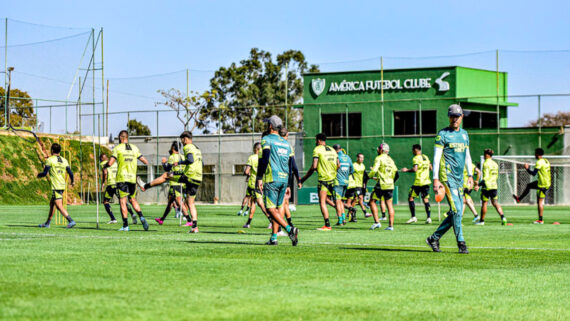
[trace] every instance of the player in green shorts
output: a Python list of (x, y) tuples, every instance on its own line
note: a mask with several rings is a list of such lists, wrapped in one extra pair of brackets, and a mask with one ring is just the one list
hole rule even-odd
[(265, 120), (269, 134), (262, 139), (262, 157), (259, 161), (256, 177), (256, 185), (258, 190), (262, 192), (264, 196), (265, 206), (273, 221), (272, 232), (270, 239), (266, 244), (269, 245), (277, 245), (277, 235), (279, 226), (283, 227), (287, 232), (294, 247), (298, 242), (298, 229), (288, 224), (283, 218), (284, 214), (283, 203), (289, 179), (290, 167), (291, 162), (295, 162), (290, 144), (279, 135), (279, 131), (283, 126), (282, 120), (277, 116), (274, 115)]
[(256, 142), (253, 147), (253, 154), (249, 156), (246, 165), (244, 172), (248, 179), (248, 183), (246, 195), (249, 197), (249, 203), (248, 205), (250, 209), (248, 218), (247, 222), (243, 226), (243, 228), (249, 228), (255, 213), (257, 205), (268, 219), (271, 225), (271, 220), (267, 212), (263, 203), (263, 196), (261, 191), (257, 190), (255, 184), (257, 174), (257, 170), (259, 161), (259, 157), (261, 149), (261, 143)]
[(431, 216), (431, 212), (429, 200), (429, 191), (431, 183), (429, 176), (429, 174), (432, 169), (431, 163), (428, 157), (424, 153), (423, 155), (421, 145), (417, 144), (412, 145), (413, 159), (413, 167), (410, 169), (406, 168), (402, 168), (402, 172), (411, 172), (415, 173), (415, 179), (413, 184), (410, 188), (408, 198), (409, 206), (411, 214), (411, 218), (405, 223), (410, 224), (417, 222), (417, 219), (415, 215), (415, 204), (414, 199), (417, 197), (421, 197), (423, 201), (425, 209), (427, 215), (426, 224), (432, 224)]
[(464, 185), (463, 184), (464, 198), (464, 204), (462, 216), (464, 213), (467, 206), (472, 212), (474, 216), (473, 223), (477, 222), (480, 219), (477, 212), (472, 198), (470, 194), (471, 194), (473, 190), (478, 191), (480, 187), (478, 183), (481, 178), (481, 172), (474, 162), (473, 164), (472, 162), (471, 167), (473, 171), (476, 176), (474, 180), (474, 186), (472, 187), (469, 186), (468, 182), (467, 163), (464, 169), (463, 175), (464, 175), (463, 179)]
[[(316, 134), (316, 146), (313, 151), (313, 163), (305, 175), (301, 180), (301, 184), (305, 182), (316, 170), (318, 174), (318, 186), (317, 186), (320, 208), (324, 219), (325, 225), (318, 230), (328, 231), (332, 229), (330, 225), (329, 215), (327, 205), (327, 196), (331, 195), (333, 199), (333, 204), (336, 207), (336, 200), (334, 200), (334, 189), (337, 172), (337, 170), (340, 166), (338, 155), (334, 150), (334, 149), (326, 145), (327, 136), (323, 133)], [(341, 212), (341, 208), (336, 208), (337, 212), (337, 217)]]
[(123, 226), (119, 231), (129, 231), (127, 215), (128, 211), (127, 206), (127, 198), (138, 215), (144, 229), (148, 231), (148, 224), (136, 199), (137, 170), (139, 159), (143, 164), (148, 165), (148, 161), (141, 154), (137, 146), (129, 143), (128, 138), (128, 131), (122, 130), (119, 134), (119, 138), (120, 144), (114, 147), (111, 158), (104, 168), (109, 168), (117, 161), (117, 172), (116, 181), (119, 192), (119, 200), (123, 222)]
[(550, 162), (544, 158), (544, 150), (538, 147), (535, 151), (535, 157), (537, 161), (533, 170), (530, 170), (530, 166), (528, 163), (524, 164), (526, 171), (533, 176), (537, 176), (537, 181), (528, 184), (523, 192), (520, 196), (512, 195), (518, 204), (523, 198), (527, 196), (531, 189), (537, 189), (538, 220), (533, 223), (538, 224), (544, 224), (543, 216), (546, 194), (551, 185), (551, 169)]
[(357, 161), (353, 163), (354, 170), (353, 174), (349, 176), (349, 184), (347, 189), (346, 198), (346, 204), (349, 214), (350, 218), (350, 222), (357, 222), (356, 213), (356, 209), (355, 207), (357, 200), (364, 214), (365, 218), (372, 216), (373, 215), (368, 213), (364, 201), (364, 197), (366, 194), (366, 186), (368, 179), (368, 174), (366, 171), (366, 167), (364, 164), (364, 155), (360, 152), (357, 156)]
[(338, 220), (337, 225), (346, 225), (346, 217), (343, 200), (348, 186), (349, 177), (354, 171), (351, 158), (346, 154), (339, 144), (334, 144), (333, 148), (337, 153), (340, 166), (337, 171), (334, 189), (334, 197), (336, 201), (336, 208), (340, 210), (340, 215), (338, 216)]
[(73, 228), (77, 223), (72, 219), (63, 205), (63, 195), (66, 189), (66, 172), (70, 178), (70, 185), (74, 186), (74, 177), (68, 162), (66, 159), (60, 156), (61, 147), (57, 142), (51, 145), (51, 152), (52, 156), (47, 159), (43, 171), (37, 175), (37, 178), (41, 178), (46, 177), (49, 173), (49, 177), (52, 193), (48, 217), (45, 223), (39, 225), (40, 228), (49, 228), (51, 220), (52, 219), (56, 209), (67, 219), (68, 223), (67, 228)]
[[(377, 149), (378, 155), (375, 160), (370, 172), (370, 177), (377, 181), (372, 197), (373, 200), (381, 201), (384, 200), (388, 211), (389, 226), (384, 230), (393, 231), (394, 217), (393, 196), (394, 184), (397, 180), (399, 176), (397, 167), (391, 157), (388, 155), (390, 150), (389, 145), (383, 142)], [(370, 229), (372, 230), (381, 227), (378, 216), (378, 209), (375, 202), (371, 202), (371, 210), (375, 221)]]
[(493, 151), (492, 149), (485, 149), (484, 152), (483, 173), (482, 181), (480, 182), (481, 190), (481, 200), (482, 202), (481, 213), (479, 221), (474, 224), (479, 225), (484, 225), (484, 221), (487, 211), (487, 204), (490, 199), (495, 208), (500, 216), (502, 225), (507, 225), (507, 220), (499, 203), (498, 202), (498, 186), (497, 182), (499, 173), (499, 165), (492, 159)]
[(468, 185), (473, 187), (472, 170), (471, 165), (472, 163), (469, 151), (469, 140), (468, 133), (460, 127), (463, 119), (463, 110), (458, 104), (453, 104), (448, 107), (449, 127), (440, 130), (435, 140), (434, 155), (434, 164), (441, 164), (441, 158), (444, 157), (443, 169), (444, 177), (440, 177), (440, 167), (436, 166), (433, 171), (433, 179), (434, 191), (437, 193), (441, 188), (445, 188), (445, 192), (450, 208), (448, 214), (434, 233), (426, 239), (426, 243), (431, 247), (434, 252), (442, 252), (439, 248), (439, 240), (452, 226), (453, 228), (458, 246), (459, 253), (464, 254), (469, 253), (463, 236), (461, 222), (463, 210), (463, 171), (467, 163), (468, 179)]

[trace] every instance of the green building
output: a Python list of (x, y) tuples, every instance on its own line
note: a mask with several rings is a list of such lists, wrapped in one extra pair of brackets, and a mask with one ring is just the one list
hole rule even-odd
[[(477, 163), (485, 148), (493, 148), (496, 154), (522, 155), (532, 154), (537, 146), (549, 147), (545, 149), (547, 154), (553, 154), (562, 149), (562, 140), (549, 144), (558, 131), (554, 129), (543, 128), (540, 136), (538, 128), (507, 128), (508, 107), (518, 105), (507, 101), (508, 73), (454, 66), (447, 67), (320, 73), (304, 74), (304, 98), (303, 113), (305, 138), (303, 143), (305, 172), (311, 164), (315, 135), (323, 131), (329, 138), (327, 145), (339, 143), (355, 161), (357, 153), (364, 153), (367, 168), (371, 166), (376, 154), (376, 147), (384, 141), (392, 147), (390, 153), (398, 168), (411, 167), (411, 145), (420, 144), (425, 154), (432, 158), (436, 132), (448, 125), (447, 109), (450, 104), (459, 103), (465, 111), (463, 127), (470, 133), (472, 159)], [(408, 188), (413, 183), (413, 174), (402, 173), (398, 181), (395, 201), (406, 202)], [(316, 175), (299, 191), (298, 200), (301, 204), (311, 203), (316, 201), (316, 184)], [(369, 187), (374, 186), (371, 180)]]

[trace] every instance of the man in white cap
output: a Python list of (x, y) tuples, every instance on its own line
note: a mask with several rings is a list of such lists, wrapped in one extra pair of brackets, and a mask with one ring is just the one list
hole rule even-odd
[[(379, 155), (375, 159), (374, 164), (369, 174), (369, 176), (377, 181), (372, 197), (372, 200), (385, 201), (389, 215), (389, 226), (384, 230), (393, 231), (394, 215), (394, 209), (392, 200), (393, 196), (394, 184), (399, 177), (395, 163), (389, 155), (389, 145), (383, 142), (377, 149)], [(378, 217), (378, 210), (375, 202), (371, 202), (371, 208), (375, 222), (370, 229), (375, 229), (381, 227)]]
[(460, 254), (469, 254), (466, 246), (462, 231), (461, 218), (462, 220), (463, 194), (463, 171), (467, 164), (468, 186), (473, 187), (473, 176), (472, 162), (469, 150), (469, 140), (468, 133), (460, 127), (463, 117), (463, 112), (461, 107), (455, 103), (448, 107), (449, 127), (440, 130), (435, 140), (434, 157), (434, 164), (439, 164), (443, 155), (445, 162), (445, 166), (442, 170), (446, 173), (447, 181), (440, 181), (440, 166), (434, 166), (433, 171), (433, 177), (434, 191), (437, 193), (443, 187), (450, 207), (448, 215), (433, 234), (425, 240), (434, 252), (441, 252), (439, 248), (439, 239), (453, 226)]

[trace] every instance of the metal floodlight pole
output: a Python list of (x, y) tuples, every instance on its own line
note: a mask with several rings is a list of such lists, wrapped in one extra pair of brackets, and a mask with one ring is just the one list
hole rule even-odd
[(345, 123), (346, 131), (345, 129), (346, 142), (347, 154), (349, 154), (349, 123), (348, 119), (349, 115), (348, 108), (349, 110), (348, 104), (345, 104)]
[[(159, 160), (159, 111), (156, 111), (156, 157), (155, 170), (157, 166), (158, 168)], [(159, 201), (159, 194), (160, 190), (158, 187), (156, 190), (156, 202), (158, 205)], [(157, 172), (158, 174), (158, 169)]]
[(496, 99), (497, 103), (496, 109), (497, 113), (497, 149), (500, 154), (501, 149), (500, 136), (500, 115), (499, 96), (500, 92), (499, 85), (499, 51), (497, 48), (496, 53), (496, 91), (497, 95)]
[(287, 106), (288, 102), (288, 63), (286, 63), (285, 68), (285, 128), (288, 128), (288, 110)]
[[(5, 83), (4, 88), (7, 88), (8, 76), (7, 58), (8, 54), (8, 20), (9, 19), (5, 18), (5, 51)], [(8, 129), (8, 93), (5, 93), (4, 98), (5, 101), (4, 106), (4, 127)]]
[[(91, 62), (92, 84), (92, 106), (93, 114), (97, 113), (96, 112), (95, 107), (95, 43), (94, 34), (94, 30), (92, 27), (92, 57)], [(95, 122), (95, 117), (93, 117), (93, 123), (94, 129), (96, 125)], [(66, 125), (66, 131), (67, 129), (67, 123)], [(67, 116), (66, 114), (66, 118), (67, 120)]]
[[(187, 102), (185, 103), (189, 103), (189, 69), (186, 69), (186, 96)], [(186, 119), (186, 123), (184, 127), (184, 130), (188, 130), (189, 122), (189, 107), (188, 109), (185, 105)]]
[(538, 138), (538, 146), (540, 149), (541, 145), (541, 129), (542, 125), (541, 116), (541, 97), (542, 96), (538, 95), (538, 133), (539, 133)]
[[(108, 128), (108, 126), (105, 126), (107, 121), (105, 118), (106, 107), (105, 98), (105, 89), (104, 66), (104, 51), (103, 32), (103, 28), (101, 28), (100, 31), (100, 35), (101, 57), (101, 90), (102, 114), (103, 124), (102, 129)], [(107, 136), (108, 134), (105, 130), (103, 135)]]
[(383, 62), (383, 58), (381, 55), (380, 59), (381, 69), (381, 115), (382, 127), (381, 125), (382, 131), (382, 141), (384, 144), (384, 137), (385, 133), (384, 128), (384, 83), (384, 76), (383, 71), (384, 73)]

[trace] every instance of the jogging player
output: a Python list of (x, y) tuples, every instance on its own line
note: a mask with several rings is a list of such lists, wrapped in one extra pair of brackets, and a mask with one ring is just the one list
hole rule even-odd
[(551, 185), (551, 169), (550, 162), (544, 158), (544, 150), (538, 147), (535, 151), (535, 157), (537, 160), (533, 170), (530, 170), (530, 165), (527, 163), (523, 164), (526, 170), (531, 176), (537, 176), (537, 180), (528, 184), (523, 192), (520, 196), (512, 195), (518, 204), (525, 197), (527, 196), (531, 189), (537, 189), (538, 220), (533, 223), (538, 224), (544, 224), (543, 216), (546, 194)]
[(129, 143), (127, 130), (122, 130), (119, 134), (119, 140), (120, 144), (115, 147), (109, 161), (103, 168), (111, 168), (116, 161), (117, 163), (117, 172), (116, 181), (119, 192), (119, 200), (123, 222), (123, 226), (119, 231), (129, 231), (128, 220), (127, 198), (138, 215), (144, 230), (148, 230), (148, 224), (136, 199), (136, 188), (138, 159), (144, 164), (148, 166), (148, 161), (141, 154), (137, 146)]
[(507, 225), (507, 220), (499, 203), (498, 202), (498, 186), (497, 182), (499, 173), (499, 165), (492, 159), (493, 151), (492, 149), (485, 149), (484, 152), (483, 172), (483, 177), (480, 184), (481, 188), (481, 203), (482, 201), (481, 213), (479, 221), (474, 224), (479, 225), (484, 225), (484, 222), (487, 211), (487, 206), (489, 199), (495, 208), (500, 216), (502, 225)]
[[(106, 192), (103, 197), (103, 202), (105, 209), (109, 216), (111, 220), (106, 224), (116, 224), (117, 221), (111, 209), (110, 202), (116, 194), (118, 198), (116, 183), (117, 167), (117, 163), (114, 163), (112, 167), (106, 168), (105, 166), (108, 162), (108, 158), (106, 154), (100, 154), (100, 166), (102, 170), (101, 190)], [(132, 219), (132, 224), (137, 224), (137, 218), (130, 205), (127, 203), (127, 209)]]
[(248, 219), (245, 225), (243, 225), (243, 228), (249, 228), (255, 213), (256, 209), (256, 203), (264, 214), (269, 220), (271, 225), (271, 221), (263, 203), (263, 196), (261, 191), (257, 190), (256, 185), (256, 179), (258, 166), (260, 155), (261, 147), (261, 143), (256, 142), (253, 147), (253, 154), (249, 156), (244, 173), (248, 178), (248, 185), (246, 193), (249, 203), (248, 205), (250, 209)]
[[(393, 195), (394, 184), (397, 180), (399, 176), (397, 167), (391, 157), (388, 155), (390, 150), (388, 144), (382, 143), (377, 149), (378, 155), (370, 172), (370, 176), (377, 181), (372, 197), (375, 200), (381, 201), (384, 200), (388, 211), (389, 226), (384, 230), (393, 231), (394, 218)], [(371, 209), (375, 222), (370, 229), (373, 230), (382, 226), (378, 218), (378, 209), (375, 202), (372, 202)]]
[(74, 178), (73, 173), (67, 160), (60, 155), (61, 147), (57, 142), (51, 145), (51, 157), (47, 158), (43, 171), (37, 175), (37, 178), (41, 178), (46, 177), (49, 173), (49, 179), (52, 192), (48, 217), (45, 223), (39, 225), (40, 228), (49, 228), (51, 220), (52, 219), (56, 209), (67, 219), (68, 223), (67, 228), (73, 228), (76, 224), (76, 223), (67, 212), (63, 205), (63, 195), (66, 189), (66, 172), (70, 178), (70, 185), (74, 186)]
[[(318, 174), (318, 186), (317, 186), (319, 202), (325, 225), (321, 228), (319, 230), (327, 231), (332, 229), (330, 225), (329, 215), (327, 205), (327, 195), (331, 195), (336, 208), (336, 199), (334, 199), (334, 187), (338, 168), (340, 167), (338, 156), (334, 149), (326, 145), (327, 136), (323, 133), (316, 134), (316, 146), (313, 151), (313, 163), (307, 172), (301, 180), (301, 184), (305, 182), (316, 170)], [(337, 214), (341, 214), (338, 208), (337, 209)]]
[(412, 160), (414, 165), (411, 169), (403, 168), (401, 172), (411, 172), (415, 173), (415, 180), (409, 191), (408, 198), (409, 206), (411, 214), (411, 218), (405, 223), (410, 224), (417, 222), (417, 219), (415, 215), (415, 204), (414, 199), (419, 196), (423, 201), (427, 217), (425, 224), (432, 224), (431, 215), (431, 210), (429, 200), (429, 191), (431, 183), (429, 175), (430, 171), (433, 169), (429, 159), (424, 153), (423, 155), (421, 145), (415, 143), (412, 147), (412, 152), (414, 156)]
[(346, 193), (349, 181), (349, 177), (354, 171), (354, 170), (351, 158), (346, 154), (339, 144), (334, 144), (333, 148), (337, 153), (340, 166), (337, 171), (336, 179), (334, 189), (335, 194), (334, 197), (336, 200), (336, 208), (340, 210), (341, 214), (338, 216), (338, 220), (337, 225), (346, 225), (346, 215), (344, 207), (343, 199)]
[(472, 169), (471, 167), (472, 163), (469, 151), (469, 140), (468, 133), (460, 127), (463, 117), (463, 110), (458, 104), (453, 104), (448, 107), (449, 127), (440, 130), (435, 140), (434, 155), (434, 164), (440, 164), (442, 156), (445, 160), (444, 171), (446, 175), (446, 181), (440, 181), (440, 169), (438, 166), (434, 167), (433, 176), (434, 191), (437, 193), (443, 187), (450, 207), (448, 214), (434, 233), (425, 240), (434, 252), (440, 252), (439, 245), (440, 238), (453, 226), (460, 254), (467, 254), (468, 250), (463, 236), (461, 223), (463, 202), (463, 171), (466, 164), (468, 173), (468, 185), (473, 187)]
[(282, 121), (278, 116), (274, 115), (265, 120), (269, 134), (262, 139), (262, 157), (259, 162), (256, 178), (256, 186), (264, 195), (265, 206), (273, 221), (272, 232), (270, 239), (266, 244), (269, 245), (277, 245), (277, 235), (279, 226), (283, 227), (287, 232), (294, 247), (298, 242), (298, 229), (288, 224), (283, 218), (283, 203), (289, 178), (289, 163), (295, 161), (289, 144), (286, 140), (279, 136), (278, 132), (282, 126)]

